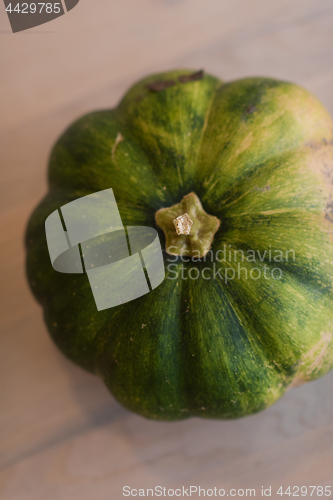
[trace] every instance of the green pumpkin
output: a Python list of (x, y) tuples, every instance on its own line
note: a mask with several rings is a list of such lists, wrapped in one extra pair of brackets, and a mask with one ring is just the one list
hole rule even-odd
[[(263, 410), (280, 398), (288, 388), (324, 375), (333, 367), (333, 200), (333, 126), (328, 113), (313, 95), (296, 85), (267, 78), (250, 78), (224, 83), (209, 75), (187, 71), (174, 71), (151, 76), (131, 88), (116, 109), (94, 112), (83, 117), (68, 128), (54, 147), (49, 164), (49, 193), (33, 213), (27, 229), (27, 273), (32, 291), (43, 307), (46, 324), (55, 343), (66, 356), (82, 367), (100, 376), (116, 399), (127, 408), (148, 418), (174, 421), (195, 416), (208, 418), (237, 418)], [(86, 274), (61, 274), (52, 268), (45, 238), (45, 220), (55, 210), (73, 200), (112, 187), (124, 226), (149, 226), (157, 229), (163, 251), (166, 277), (160, 286), (143, 296), (125, 304), (101, 311), (97, 310)], [(185, 213), (194, 219), (190, 235), (176, 235), (172, 219)]]

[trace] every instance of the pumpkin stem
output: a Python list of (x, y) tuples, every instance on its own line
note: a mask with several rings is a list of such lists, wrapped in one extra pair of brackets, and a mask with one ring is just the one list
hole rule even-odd
[(171, 207), (158, 210), (155, 216), (157, 225), (164, 231), (166, 242), (166, 252), (172, 255), (181, 255), (200, 258), (204, 256), (209, 250), (215, 234), (220, 226), (220, 220), (215, 217), (210, 215), (205, 212), (197, 195), (193, 192), (183, 197), (181, 202)]

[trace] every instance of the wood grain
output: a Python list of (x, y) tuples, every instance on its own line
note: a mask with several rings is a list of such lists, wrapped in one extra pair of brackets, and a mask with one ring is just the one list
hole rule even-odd
[(333, 5), (331, 1), (299, 0), (222, 0), (103, 0), (92, 2), (82, 1), (70, 13), (42, 27), (12, 35), (2, 4), (0, 8), (1, 77), (0, 166), (0, 247), (1, 251), (0, 330), (0, 496), (5, 500), (117, 500), (123, 498), (122, 487), (151, 488), (160, 485), (168, 488), (195, 485), (205, 488), (255, 488), (258, 498), (262, 486), (276, 489), (281, 485), (333, 485), (333, 373), (315, 382), (290, 391), (275, 405), (263, 413), (242, 420), (221, 422), (193, 419), (177, 423), (150, 422), (123, 409), (109, 394), (100, 380), (71, 364), (54, 348), (43, 323), (41, 310), (29, 292), (24, 273), (24, 230), (30, 212), (46, 191), (46, 167), (50, 148), (65, 126), (78, 116), (93, 109), (114, 106), (128, 87), (144, 74), (180, 67), (202, 68), (226, 80), (252, 75), (271, 76), (296, 82), (314, 92), (333, 114)]

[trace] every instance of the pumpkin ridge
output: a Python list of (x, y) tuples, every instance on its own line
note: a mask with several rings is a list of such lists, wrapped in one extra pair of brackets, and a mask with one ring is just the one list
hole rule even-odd
[[(232, 185), (236, 179), (248, 174), (250, 168), (254, 168), (264, 160), (272, 159), (282, 151), (287, 152), (296, 151), (310, 141), (324, 140), (328, 143), (331, 138), (332, 122), (327, 112), (315, 97), (301, 88), (288, 82), (278, 82), (270, 79), (250, 78), (223, 85), (216, 94), (215, 101), (203, 142), (196, 184), (202, 184), (204, 189), (204, 195), (195, 187), (196, 192), (204, 202), (214, 204), (219, 196)], [(260, 94), (259, 104), (248, 121), (243, 121), (243, 115), (251, 99), (247, 96), (252, 92)], [(223, 187), (222, 193), (216, 188), (217, 184)], [(273, 120), (276, 113), (280, 116), (278, 120)], [(261, 81), (265, 88), (260, 90)], [(316, 115), (317, 121), (312, 119)], [(267, 80), (269, 85), (265, 87)], [(235, 109), (232, 108), (234, 102)]]
[[(257, 404), (267, 406), (266, 399), (274, 381), (280, 397), (283, 378), (275, 366), (263, 360), (266, 356), (262, 346), (257, 340), (255, 341), (256, 349), (253, 349), (253, 337), (245, 326), (237, 312), (238, 308), (233, 307), (233, 303), (225, 289), (214, 283), (214, 290), (221, 289), (213, 302), (216, 309), (220, 305), (221, 321), (226, 320), (222, 312), (227, 312), (231, 322), (227, 323), (229, 331), (215, 323), (215, 319), (210, 317), (208, 311), (212, 308), (207, 304), (207, 313), (202, 306), (199, 313), (206, 319), (206, 328), (192, 338), (189, 322), (196, 320), (191, 318), (195, 312), (195, 303), (200, 293), (195, 291), (191, 302), (187, 293), (187, 301), (184, 305), (182, 319), (183, 326), (182, 330), (186, 333), (183, 338), (184, 345), (182, 351), (183, 365), (187, 368), (183, 371), (186, 376), (186, 390), (191, 395), (190, 414), (202, 417), (215, 418), (216, 414), (223, 412), (224, 418), (228, 418), (232, 415), (241, 416), (248, 411), (254, 412)], [(265, 373), (266, 379), (261, 381), (259, 394), (249, 392), (249, 384), (257, 384), (258, 362)], [(247, 349), (247, 353), (251, 352), (251, 356), (244, 365), (244, 352), (237, 349)], [(274, 403), (276, 398), (269, 396), (270, 404)], [(237, 407), (233, 401), (232, 392), (237, 400)], [(232, 352), (237, 353), (237, 359), (233, 359)], [(192, 391), (195, 380), (195, 395)], [(198, 344), (198, 337), (203, 340)], [(233, 323), (235, 329), (230, 329)], [(221, 329), (221, 335), (216, 332)], [(207, 358), (211, 359), (209, 364)]]
[[(125, 198), (128, 203), (120, 203), (121, 207), (128, 204), (129, 192), (132, 200), (134, 191), (136, 206), (146, 202), (146, 208), (150, 206), (151, 200), (166, 197), (159, 179), (153, 171), (149, 162), (135, 139), (120, 123), (116, 112), (112, 111), (91, 113), (79, 119), (64, 132), (55, 145), (50, 159), (49, 176), (49, 184), (51, 188), (63, 189), (76, 191), (79, 189), (87, 194), (104, 189), (108, 187), (113, 187), (117, 201)], [(101, 152), (99, 150), (101, 142), (103, 150), (106, 154), (106, 160), (103, 158), (101, 170), (103, 177), (96, 177), (96, 170), (100, 163)], [(133, 183), (133, 166), (137, 171), (140, 165), (140, 174), (142, 182), (138, 184), (138, 178), (135, 174), (135, 183)], [(85, 176), (94, 175), (94, 185), (90, 181), (89, 188), (85, 181)], [(80, 160), (89, 144), (89, 156), (87, 153), (83, 164)], [(114, 145), (120, 132), (123, 138), (114, 149)], [(116, 166), (121, 153), (122, 167)], [(102, 141), (99, 133), (102, 127), (104, 136)], [(146, 190), (151, 190), (148, 196)], [(107, 128), (107, 133), (103, 130)]]
[[(311, 297), (311, 309), (318, 311), (327, 307), (328, 303), (328, 297), (324, 295), (320, 297), (318, 290), (311, 291), (306, 285), (300, 283), (298, 279), (287, 280), (293, 288), (289, 293), (293, 306), (289, 311), (289, 318), (296, 316), (302, 318), (302, 325), (295, 324), (290, 333), (275, 331), (274, 337), (269, 337), (270, 354), (267, 350), (267, 333), (264, 332), (260, 335), (261, 328), (258, 328), (267, 314), (271, 315), (275, 323), (277, 322), (277, 316), (276, 312), (280, 312), (280, 323), (285, 314), (284, 312), (283, 301), (277, 302), (278, 298), (276, 294), (272, 298), (272, 291), (266, 290), (264, 295), (259, 302), (254, 303), (250, 306), (249, 297), (246, 303), (242, 301), (242, 307), (248, 307), (246, 323), (249, 325), (249, 331), (258, 338), (268, 360), (270, 364), (274, 363), (276, 366), (280, 366), (286, 378), (291, 376), (295, 368), (312, 347), (312, 346), (319, 338), (313, 336), (313, 331), (318, 332), (320, 322), (320, 315), (314, 317), (318, 325), (314, 326), (312, 329), (308, 326), (309, 321), (306, 317), (305, 311), (301, 314), (296, 315), (294, 309), (297, 303), (291, 298), (302, 293), (306, 296)], [(236, 299), (232, 296), (232, 292), (227, 289), (226, 290), (227, 295), (232, 297), (232, 302), (234, 302), (234, 309), (239, 311), (239, 307)], [(270, 304), (265, 313), (261, 306), (265, 303), (266, 299), (269, 299)], [(281, 359), (287, 360), (289, 355), (290, 360), (284, 368)], [(307, 323), (308, 329), (307, 336), (305, 336), (305, 323)], [(302, 348), (295, 349), (296, 345), (302, 344)], [(331, 313), (331, 325), (333, 325), (333, 316)], [(233, 289), (236, 291), (237, 287), (238, 281)], [(268, 331), (266, 326), (262, 325), (264, 330)], [(284, 276), (284, 281), (290, 276)], [(223, 283), (218, 284), (223, 288)], [(297, 339), (296, 332), (298, 333), (299, 339)], [(241, 316), (245, 315), (240, 311)], [(241, 296), (238, 291), (237, 296)], [(313, 300), (317, 297), (317, 301)], [(287, 321), (287, 314), (285, 318)]]
[[(274, 175), (274, 172), (282, 167), (286, 168), (286, 162), (293, 158), (294, 152), (287, 151), (289, 152), (284, 152), (272, 159), (269, 159), (259, 164), (254, 164), (252, 168), (237, 179), (227, 191), (221, 194), (221, 201), (220, 206), (217, 210), (222, 210), (225, 217), (225, 211), (238, 204), (241, 199), (261, 193), (266, 194), (264, 193), (271, 190), (270, 181)], [(242, 188), (248, 189), (242, 193)], [(241, 191), (240, 192), (237, 197), (237, 191)], [(254, 186), (254, 181), (257, 181)]]
[[(138, 82), (119, 104), (117, 111), (121, 116), (122, 122), (129, 128), (140, 144), (146, 155), (151, 158), (152, 169), (157, 172), (167, 191), (173, 192), (173, 197), (169, 204), (175, 204), (185, 194), (193, 190), (194, 173), (196, 169), (202, 135), (202, 130), (207, 113), (207, 109), (212, 100), (220, 81), (210, 75), (206, 75), (200, 80), (183, 85), (181, 84), (169, 87), (159, 92), (147, 92), (147, 83), (157, 81), (162, 77), (166, 80), (175, 79), (184, 74), (183, 69), (175, 72), (167, 72)], [(145, 92), (144, 96), (137, 100), (141, 93)]]

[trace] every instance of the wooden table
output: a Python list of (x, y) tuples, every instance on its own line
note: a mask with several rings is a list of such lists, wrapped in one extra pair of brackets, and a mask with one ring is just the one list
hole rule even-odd
[(151, 488), (159, 485), (168, 488), (196, 485), (205, 488), (256, 488), (256, 497), (261, 496), (261, 487), (272, 487), (272, 498), (287, 498), (275, 494), (280, 485), (333, 485), (333, 373), (315, 382), (290, 391), (275, 405), (261, 414), (237, 421), (208, 421), (192, 419), (178, 423), (151, 422), (128, 412), (111, 397), (100, 380), (71, 364), (54, 347), (43, 324), (42, 311), (29, 292), (24, 273), (23, 234), (29, 214), (46, 191), (46, 166), (51, 146), (64, 127), (76, 117), (93, 109), (114, 106), (125, 90), (136, 80), (148, 73), (179, 67), (202, 68), (226, 80), (253, 75), (265, 75), (294, 81), (314, 92), (333, 114), (333, 3), (329, 0), (178, 0), (101, 0), (97, 2), (81, 0), (77, 7), (63, 17), (35, 29), (12, 35), (2, 2), (0, 6), (1, 80), (0, 150), (1, 160), (1, 209), (0, 392), (1, 396), (0, 433), (1, 462), (0, 495), (3, 500), (117, 500), (123, 498), (122, 487)]

